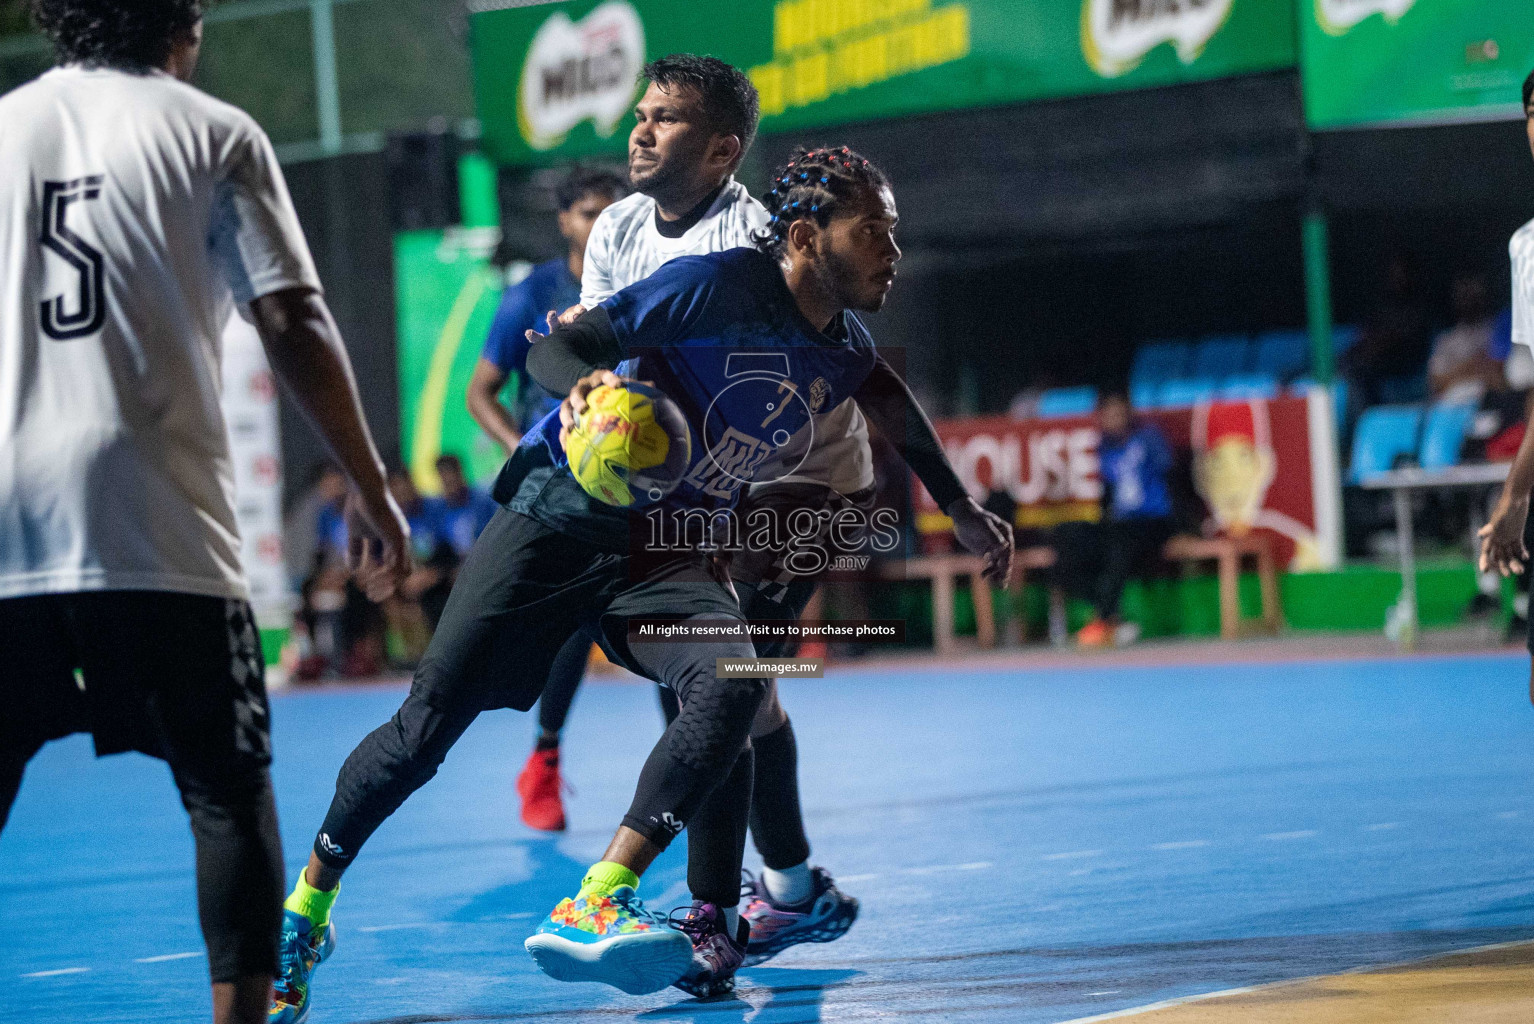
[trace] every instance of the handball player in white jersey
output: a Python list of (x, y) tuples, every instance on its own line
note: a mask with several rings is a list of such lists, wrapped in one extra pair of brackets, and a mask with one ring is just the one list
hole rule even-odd
[(33, 0), (33, 16), (55, 46), (59, 66), (0, 99), (0, 636), (6, 639), (0, 687), (0, 824), (4, 825), (28, 761), (46, 742), (77, 732), (93, 733), (97, 755), (136, 750), (167, 761), (187, 810), (196, 846), (198, 913), (207, 946), (215, 1022), (263, 1022), (278, 958), (283, 883), (280, 843), (268, 768), (271, 752), (261, 653), (238, 555), (233, 475), (219, 400), (221, 332), (236, 303), (259, 330), (274, 370), (316, 425), (355, 486), (358, 521), (381, 540), (379, 560), (367, 559), (363, 584), (380, 596), (409, 568), (408, 534), (363, 417), (351, 371), (269, 141), (250, 116), (187, 85), (200, 51), (201, 10), (197, 0)]

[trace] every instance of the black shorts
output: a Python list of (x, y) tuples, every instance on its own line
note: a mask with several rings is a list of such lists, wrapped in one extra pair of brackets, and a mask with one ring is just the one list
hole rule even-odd
[(647, 674), (627, 646), (628, 620), (682, 614), (742, 618), (740, 606), (723, 568), (699, 553), (678, 553), (639, 568), (630, 558), (561, 532), (524, 514), (502, 507), (485, 527), (461, 567), (433, 638), (415, 674), (411, 693), (442, 710), (512, 708), (525, 711), (535, 703), (547, 683), (555, 657), (577, 629), (586, 632), (599, 642), (611, 660), (637, 674)]
[(0, 753), (25, 761), (47, 741), (79, 732), (92, 733), (98, 756), (133, 750), (161, 758), (206, 780), (266, 767), (271, 759), (268, 705), (264, 685), (264, 668), (251, 609), (245, 601), (159, 591), (103, 591), (30, 596), (0, 600), (0, 637), (5, 638), (4, 666), (0, 673)]

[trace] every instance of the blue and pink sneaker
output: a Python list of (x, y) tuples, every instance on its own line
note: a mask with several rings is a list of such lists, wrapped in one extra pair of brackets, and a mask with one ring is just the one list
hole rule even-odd
[(744, 905), (741, 917), (750, 924), (750, 938), (744, 965), (748, 967), (762, 963), (793, 945), (806, 942), (821, 943), (834, 941), (847, 932), (857, 918), (860, 902), (837, 889), (831, 876), (824, 868), (812, 868), (812, 893), (805, 901), (795, 904), (782, 904), (774, 901), (760, 878), (747, 874), (743, 887)]
[(674, 911), (671, 918), (672, 925), (688, 937), (692, 944), (692, 963), (683, 977), (675, 982), (675, 987), (703, 999), (732, 992), (735, 987), (735, 974), (745, 960), (750, 927), (743, 917), (737, 920), (737, 934), (729, 935), (726, 927), (724, 911), (715, 904), (695, 900), (690, 907)]
[(646, 909), (631, 887), (621, 886), (608, 895), (598, 895), (562, 900), (524, 945), (539, 968), (553, 979), (570, 982), (601, 982), (635, 995), (658, 991), (676, 983), (692, 965), (693, 947), (689, 937), (669, 925), (667, 919)]

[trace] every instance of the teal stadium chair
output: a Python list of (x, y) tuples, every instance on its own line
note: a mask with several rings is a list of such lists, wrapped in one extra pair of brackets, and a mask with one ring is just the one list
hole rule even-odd
[(1332, 344), (1334, 356), (1340, 357), (1351, 349), (1361, 335), (1361, 328), (1350, 325), (1333, 326), (1332, 335)]
[(1258, 336), (1256, 343), (1254, 369), (1258, 372), (1272, 375), (1283, 381), (1291, 380), (1307, 371), (1310, 363), (1309, 336), (1305, 331), (1297, 330), (1269, 331)]
[(1040, 396), (1037, 414), (1038, 418), (1071, 417), (1089, 415), (1095, 411), (1098, 396), (1095, 388), (1087, 386), (1052, 389), (1046, 391)]
[(1423, 469), (1440, 469), (1458, 465), (1463, 445), (1477, 410), (1475, 403), (1438, 403), (1429, 410), (1424, 424), (1418, 462)]
[(1198, 378), (1221, 379), (1251, 370), (1252, 346), (1244, 335), (1210, 337), (1202, 341), (1195, 349), (1189, 376)]
[(1367, 478), (1394, 469), (1398, 458), (1417, 455), (1424, 410), (1419, 405), (1382, 405), (1369, 408), (1360, 416), (1354, 432), (1349, 482), (1356, 484)]
[(1268, 373), (1248, 373), (1236, 375), (1226, 378), (1220, 385), (1215, 396), (1220, 400), (1235, 401), (1257, 399), (1263, 400), (1276, 398), (1281, 391), (1279, 380), (1275, 375)]
[(1142, 343), (1136, 351), (1130, 378), (1151, 383), (1157, 383), (1184, 376), (1188, 372), (1193, 346), (1187, 341), (1168, 340)]
[(1214, 400), (1217, 390), (1217, 384), (1215, 380), (1199, 378), (1188, 378), (1167, 381), (1158, 391), (1157, 408), (1178, 408)]

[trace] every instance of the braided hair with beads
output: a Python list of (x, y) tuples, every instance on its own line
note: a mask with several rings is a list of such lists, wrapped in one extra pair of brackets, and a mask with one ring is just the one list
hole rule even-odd
[(888, 187), (888, 178), (879, 168), (850, 148), (844, 146), (832, 148), (797, 148), (788, 162), (775, 176), (769, 190), (761, 200), (770, 218), (767, 226), (752, 239), (759, 250), (781, 261), (786, 251), (789, 227), (796, 220), (808, 217), (824, 228), (839, 209), (856, 200), (865, 190), (875, 190)]

